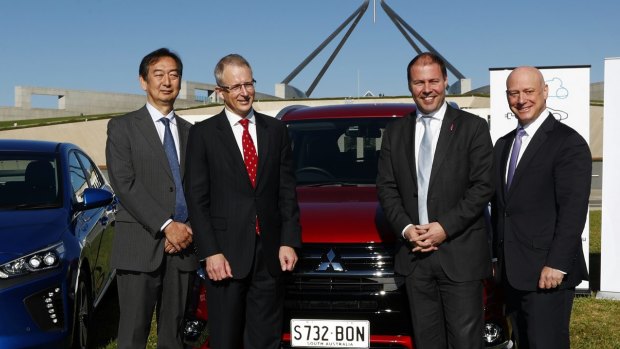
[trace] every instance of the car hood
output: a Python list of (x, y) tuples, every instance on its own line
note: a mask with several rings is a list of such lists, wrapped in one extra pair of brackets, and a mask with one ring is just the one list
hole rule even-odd
[(0, 264), (58, 242), (62, 233), (67, 229), (69, 222), (66, 210), (60, 209), (30, 210), (6, 211), (0, 211)]
[(320, 187), (297, 187), (298, 199), (301, 213), (302, 239), (304, 243), (369, 243), (394, 242), (394, 236), (384, 216), (378, 201), (375, 186), (324, 186)]

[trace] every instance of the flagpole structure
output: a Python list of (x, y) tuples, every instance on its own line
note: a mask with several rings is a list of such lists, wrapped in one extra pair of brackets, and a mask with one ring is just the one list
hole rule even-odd
[[(352, 33), (368, 8), (369, 4), (369, 0), (365, 0), (360, 7), (359, 7), (346, 19), (309, 55), (290, 73), (283, 79), (281, 83), (276, 85), (276, 96), (283, 98), (309, 98), (320, 81)], [(420, 46), (442, 58), (446, 64), (446, 68), (459, 80), (466, 79), (464, 75), (459, 71), (429, 43), (407, 23), (383, 0), (380, 3), (381, 7), (406, 40), (418, 54), (422, 52)], [(290, 83), (323, 49), (331, 43), (333, 39), (341, 33), (349, 25), (348, 29), (313, 81), (305, 92), (293, 87)], [(376, 20), (376, 0), (373, 0), (373, 24)], [(418, 45), (414, 40), (418, 40)]]

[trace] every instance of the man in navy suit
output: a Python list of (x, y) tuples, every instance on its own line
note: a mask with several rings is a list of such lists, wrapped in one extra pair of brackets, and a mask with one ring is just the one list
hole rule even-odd
[[(116, 194), (120, 200), (120, 208), (116, 216), (116, 231), (111, 260), (112, 267), (117, 269), (117, 281), (120, 311), (118, 335), (118, 349), (145, 348), (155, 307), (158, 327), (158, 348), (184, 348), (180, 331), (192, 276), (198, 266), (192, 247), (192, 231), (187, 221), (187, 211), (183, 197), (181, 181), (185, 156), (185, 147), (191, 124), (177, 116), (172, 109), (180, 88), (183, 65), (178, 55), (165, 48), (151, 52), (142, 59), (139, 69), (140, 86), (146, 91), (147, 103), (141, 109), (110, 120), (107, 133), (106, 158), (109, 177)], [(174, 159), (171, 163), (166, 148), (167, 144)], [(169, 126), (168, 138), (165, 133)]]
[(494, 175), (496, 190), (492, 208), (492, 218), (494, 229), (494, 250), (499, 262), (497, 272), (506, 290), (507, 309), (515, 332), (518, 348), (570, 349), (569, 336), (569, 323), (576, 285), (588, 277), (582, 246), (581, 235), (586, 221), (591, 181), (591, 154), (587, 143), (575, 130), (556, 120), (546, 107), (548, 88), (540, 71), (533, 67), (518, 67), (511, 72), (506, 81), (508, 103), (518, 122), (517, 128), (498, 140), (494, 150)]
[(284, 297), (283, 292), (282, 273), (293, 269), (297, 260), (295, 249), (301, 246), (299, 216), (290, 142), (285, 125), (278, 120), (254, 111), (252, 107), (255, 91), (255, 81), (249, 64), (241, 55), (231, 54), (221, 59), (215, 69), (216, 91), (226, 105), (222, 112), (192, 127), (188, 142), (186, 178), (186, 189), (192, 226), (199, 259), (204, 263), (207, 275), (207, 303), (209, 311), (210, 343), (214, 349), (257, 349), (280, 348)]
[(377, 184), (381, 206), (399, 239), (400, 246), (396, 253), (395, 270), (406, 277), (406, 287), (411, 309), (416, 349), (445, 348), (483, 349), (483, 279), (491, 275), (491, 257), (483, 213), (493, 193), (491, 176), (492, 164), (492, 143), (486, 121), (480, 117), (452, 107), (445, 102), (445, 92), (448, 85), (446, 68), (442, 58), (430, 53), (422, 53), (414, 58), (407, 68), (409, 87), (416, 105), (416, 111), (391, 123), (385, 131), (379, 160)]

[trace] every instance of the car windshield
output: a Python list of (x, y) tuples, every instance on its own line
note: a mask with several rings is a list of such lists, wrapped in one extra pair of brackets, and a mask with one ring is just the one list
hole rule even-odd
[(374, 185), (377, 173), (377, 164), (383, 132), (390, 118), (352, 118), (348, 119), (338, 118), (340, 119), (297, 121), (292, 121), (287, 124), (292, 143), (292, 147), (297, 180), (299, 185)]
[(46, 155), (0, 152), (0, 209), (32, 209), (56, 207), (60, 207), (59, 190), (59, 182), (56, 159), (50, 155)]

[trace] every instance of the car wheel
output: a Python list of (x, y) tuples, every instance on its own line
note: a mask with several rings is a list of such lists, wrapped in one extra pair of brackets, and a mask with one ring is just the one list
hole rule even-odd
[(93, 307), (89, 287), (84, 280), (80, 280), (76, 296), (75, 316), (74, 320), (73, 343), (73, 348), (80, 349), (90, 348), (91, 341), (89, 337), (89, 330), (91, 323)]

